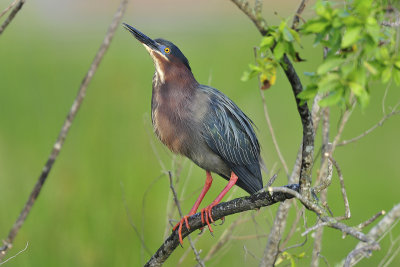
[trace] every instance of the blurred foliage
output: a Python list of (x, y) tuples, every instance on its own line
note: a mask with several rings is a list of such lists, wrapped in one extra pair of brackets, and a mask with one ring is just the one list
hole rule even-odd
[(392, 79), (400, 86), (400, 57), (398, 53), (397, 28), (380, 25), (383, 21), (387, 20), (390, 12), (387, 5), (382, 5), (381, 1), (367, 0), (361, 0), (347, 1), (342, 5), (332, 1), (318, 1), (315, 5), (315, 16), (306, 22), (300, 31), (300, 35), (294, 30), (288, 27), (287, 20), (282, 21), (279, 26), (270, 26), (266, 37), (262, 38), (260, 45), (260, 52), (257, 66), (250, 65), (251, 72), (246, 72), (242, 80), (247, 80), (261, 73), (263, 83), (267, 82), (272, 85), (275, 83), (276, 67), (281, 60), (284, 53), (288, 55), (295, 61), (301, 60), (294, 46), (295, 43), (301, 44), (300, 37), (314, 36), (314, 47), (320, 46), (325, 49), (326, 54), (320, 65), (316, 67), (315, 71), (306, 73), (311, 78), (305, 89), (298, 97), (305, 101), (312, 99), (318, 92), (328, 95), (319, 102), (319, 106), (329, 106), (338, 105), (343, 107), (348, 106), (353, 93), (362, 107), (366, 107), (370, 100), (370, 83), (379, 79), (384, 85)]

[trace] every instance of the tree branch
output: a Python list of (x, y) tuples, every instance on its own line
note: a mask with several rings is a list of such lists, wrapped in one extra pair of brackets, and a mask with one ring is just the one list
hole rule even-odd
[(231, 0), (241, 11), (245, 13), (245, 15), (249, 17), (251, 21), (252, 21), (263, 36), (267, 34), (267, 24), (263, 17), (262, 18), (261, 13), (262, 12), (258, 13), (256, 12), (260, 9), (260, 5), (256, 3), (255, 9), (251, 8), (247, 0)]
[[(291, 194), (279, 192), (270, 194), (269, 192), (261, 191), (253, 195), (239, 198), (226, 202), (221, 203), (215, 206), (212, 210), (213, 218), (215, 222), (223, 217), (249, 210), (253, 210), (272, 205), (278, 202), (293, 198)], [(145, 266), (161, 266), (168, 258), (171, 254), (179, 245), (179, 240), (177, 230), (175, 230), (164, 242), (161, 246), (146, 264)], [(205, 226), (202, 222), (200, 213), (197, 213), (189, 218), (190, 231), (186, 227), (184, 223), (182, 227), (182, 237), (184, 238), (193, 232)], [(284, 186), (285, 188), (298, 192), (300, 187), (296, 184)]]
[(382, 126), (385, 121), (394, 115), (400, 114), (400, 110), (393, 110), (392, 112), (384, 116), (379, 122), (363, 133), (358, 136), (348, 140), (345, 140), (338, 144), (337, 146), (341, 146), (346, 145), (350, 143), (355, 142), (364, 137), (373, 131), (380, 126)]
[(25, 2), (25, 0), (19, 0), (19, 1), (11, 12), (7, 18), (0, 27), (0, 36), (4, 31), (5, 29), (15, 17), (16, 15), (21, 9)]
[(120, 5), (114, 16), (107, 33), (90, 67), (81, 84), (76, 97), (73, 103), (59, 134), (46, 163), (43, 168), (41, 173), (25, 205), (18, 218), (12, 227), (7, 238), (4, 242), (4, 246), (0, 247), (0, 260), (5, 256), (6, 252), (10, 249), (15, 238), (26, 219), (40, 192), (64, 143), (70, 128), (86, 94), (87, 88), (95, 73), (103, 57), (109, 46), (126, 8), (128, 0), (122, 0)]
[[(379, 222), (379, 223), (372, 228), (371, 229), (368, 233), (368, 237), (376, 240), (381, 237), (385, 235), (391, 228), (394, 224), (400, 220), (400, 204), (398, 204), (391, 209)], [(355, 248), (349, 255), (353, 253), (354, 257), (353, 255), (349, 260), (349, 266), (353, 266), (367, 255), (371, 254), (370, 253), (366, 254), (367, 253), (354, 253), (352, 252), (356, 251), (366, 245), (360, 241)]]

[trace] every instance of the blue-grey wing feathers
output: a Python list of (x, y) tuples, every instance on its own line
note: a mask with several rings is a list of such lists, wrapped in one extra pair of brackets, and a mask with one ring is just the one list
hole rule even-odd
[[(238, 177), (237, 185), (249, 193), (252, 194), (263, 188), (260, 166), (261, 159), (260, 156), (260, 147), (250, 119), (238, 108), (236, 104), (223, 94), (215, 89), (207, 86), (200, 86), (210, 98), (210, 112), (207, 113), (204, 120), (203, 136), (211, 150), (222, 158), (229, 167)], [(228, 179), (225, 175), (221, 175)]]

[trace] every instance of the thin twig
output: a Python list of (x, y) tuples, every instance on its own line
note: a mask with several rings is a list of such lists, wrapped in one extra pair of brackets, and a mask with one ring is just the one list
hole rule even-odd
[(345, 219), (349, 219), (351, 216), (350, 208), (348, 200), (347, 195), (345, 188), (343, 176), (342, 172), (338, 164), (333, 158), (334, 157), (330, 156), (330, 160), (333, 164), (335, 167), (339, 177), (341, 187), (341, 191), (344, 203), (345, 209), (345, 214), (343, 218), (335, 218), (338, 220)]
[[(291, 249), (304, 246), (307, 242), (308, 240), (308, 236), (305, 236), (305, 238), (303, 242), (290, 246), (280, 251), (280, 253), (282, 253)], [(303, 206), (301, 214), (302, 214), (303, 219), (304, 227), (307, 228), (307, 220), (305, 214), (305, 210), (304, 206)]]
[[(286, 201), (280, 204), (275, 216), (273, 224), (270, 231), (268, 240), (264, 250), (264, 254), (263, 259), (261, 266), (270, 266), (274, 264), (278, 255), (279, 251), (279, 245), (286, 226), (287, 217), (291, 204), (295, 201)], [(300, 174), (302, 160), (302, 146), (301, 144), (297, 154), (296, 160), (294, 164), (292, 172), (288, 180), (290, 184), (298, 182), (298, 178)], [(320, 117), (319, 115), (319, 107), (318, 103), (322, 97), (321, 93), (317, 95), (314, 99), (312, 109), (312, 114), (311, 116), (313, 120), (314, 130), (315, 131), (319, 124)]]
[(146, 251), (150, 256), (151, 254), (151, 252), (147, 246), (145, 242), (138, 229), (134, 223), (132, 218), (131, 213), (127, 204), (124, 188), (122, 181), (120, 182), (121, 192), (121, 196), (128, 220), (131, 226), (135, 233), (138, 237), (140, 241), (142, 246)]
[(245, 252), (244, 258), (245, 256), (245, 263), (246, 261), (246, 255), (248, 254), (252, 256), (256, 261), (260, 261), (261, 259), (255, 255), (252, 251), (247, 249), (245, 245), (244, 244), (243, 248)]
[[(174, 187), (173, 182), (172, 176), (171, 172), (168, 172), (170, 184), (170, 188), (173, 194), (174, 201), (179, 212), (180, 217), (181, 217), (182, 219), (183, 215), (181, 208), (180, 203), (178, 199), (177, 194)], [(195, 247), (195, 246), (190, 236), (188, 236), (188, 239), (191, 247), (195, 255), (196, 259), (200, 266), (205, 267), (204, 263), (201, 258), (199, 253)]]
[(240, 217), (231, 223), (229, 227), (224, 230), (219, 239), (211, 248), (205, 257), (204, 260), (206, 262), (210, 260), (231, 238), (232, 240), (232, 235), (236, 227), (241, 224), (248, 221), (248, 217), (244, 219)]
[(351, 265), (351, 263), (354, 258), (361, 254), (365, 254), (366, 253), (370, 254), (371, 251), (380, 249), (379, 245), (375, 243), (373, 244), (368, 244), (359, 248), (355, 249), (349, 253), (347, 257), (343, 266), (346, 267), (352, 266)]
[(271, 187), (272, 185), (275, 181), (278, 176), (277, 174), (274, 174), (269, 180), (267, 183), (265, 188)]
[[(368, 233), (368, 235), (371, 239), (375, 239), (376, 240), (381, 237), (385, 235), (400, 219), (400, 204), (398, 204), (395, 206), (388, 212), (386, 214), (379, 222), (379, 223), (372, 228), (371, 229)], [(353, 257), (350, 263), (351, 267), (357, 263), (364, 258), (365, 254), (358, 254), (354, 257)], [(356, 249), (358, 249), (366, 245), (361, 242), (359, 242), (355, 248)]]
[[(144, 240), (145, 240), (144, 234), (145, 230), (144, 228), (145, 226), (145, 218), (146, 204), (146, 200), (149, 193), (154, 185), (163, 178), (166, 174), (167, 173), (161, 173), (158, 177), (154, 178), (144, 192), (142, 199), (142, 206), (141, 211), (142, 209), (141, 216), (141, 239)], [(143, 247), (141, 247), (140, 253), (141, 261), (141, 265), (143, 265), (144, 261), (144, 254)]]
[[(321, 157), (322, 159), (320, 165), (323, 166), (323, 162), (327, 160), (330, 152), (331, 146), (329, 145), (330, 129), (330, 107), (325, 107), (322, 112), (322, 150)], [(319, 227), (316, 231), (314, 238), (314, 245), (312, 253), (312, 257), (310, 265), (312, 267), (318, 267), (322, 248), (323, 227)], [(321, 181), (316, 181), (316, 183), (321, 182), (320, 185), (325, 184), (326, 185), (325, 189), (329, 185), (332, 179), (332, 163), (329, 161), (326, 169), (321, 169), (322, 177), (326, 177), (325, 179), (321, 179)], [(327, 190), (320, 189), (321, 191), (320, 196), (320, 200), (323, 204), (327, 202)], [(318, 194), (317, 189), (316, 191), (314, 187), (314, 193)], [(323, 57), (326, 57), (325, 52)]]
[(109, 46), (126, 8), (128, 0), (122, 0), (120, 5), (114, 16), (107, 33), (90, 67), (81, 84), (76, 97), (68, 114), (50, 154), (48, 159), (23, 209), (18, 218), (12, 227), (5, 242), (5, 245), (0, 250), (0, 261), (11, 247), (14, 240), (17, 234), (25, 221), (41, 190), (63, 145), (75, 117), (82, 103), (86, 93), (87, 88), (95, 73), (103, 57)]
[[(274, 129), (272, 125), (268, 110), (264, 92), (261, 88), (261, 84), (260, 75), (258, 75), (258, 79), (259, 89), (262, 101), (264, 111), (264, 115), (269, 129), (274, 146), (284, 170), (285, 170), (286, 176), (289, 176), (289, 170), (285, 160), (282, 154), (278, 143), (276, 137)], [(254, 47), (254, 54), (256, 60), (257, 58), (257, 47)]]
[(20, 11), (23, 6), (25, 2), (25, 0), (19, 0), (19, 1), (11, 12), (7, 18), (0, 27), (0, 36), (3, 33), (6, 28), (11, 22), (15, 17), (18, 12)]
[(395, 258), (400, 252), (400, 246), (398, 246), (394, 253), (391, 256), (387, 261), (383, 267), (388, 267)]
[(385, 215), (386, 212), (383, 210), (379, 212), (371, 217), (371, 218), (364, 222), (361, 223), (356, 227), (361, 230), (369, 225), (379, 218), (380, 216)]
[(265, 35), (267, 32), (267, 24), (263, 17), (261, 16), (257, 16), (257, 15), (254, 9), (250, 7), (248, 1), (244, 0), (231, 0), (240, 10), (246, 14), (255, 25), (262, 35)]
[(293, 22), (291, 28), (295, 30), (296, 30), (299, 24), (300, 20), (301, 13), (303, 12), (308, 1), (309, 0), (302, 0), (299, 6), (293, 19)]
[(17, 4), (18, 0), (14, 0), (13, 2), (0, 13), (0, 18), (4, 15), (12, 8)]
[(287, 243), (291, 239), (295, 232), (298, 224), (304, 212), (304, 207), (303, 205), (302, 209), (297, 212), (296, 217), (292, 224), (292, 226), (289, 231), (289, 232), (283, 241), (281, 245), (281, 247), (285, 248)]
[(311, 232), (329, 224), (328, 222), (323, 222), (321, 223), (315, 224), (315, 225), (311, 227), (306, 229), (301, 235), (301, 236), (305, 236)]
[(337, 146), (343, 146), (353, 142), (355, 142), (364, 137), (373, 131), (380, 126), (382, 126), (385, 121), (394, 115), (400, 114), (400, 110), (393, 110), (392, 112), (384, 116), (379, 122), (363, 133), (358, 136), (348, 140), (345, 140), (338, 144)]
[(25, 248), (20, 251), (14, 255), (10, 257), (4, 261), (0, 262), (0, 265), (2, 265), (9, 261), (10, 260), (16, 257), (20, 254), (26, 251), (28, 247), (29, 243), (30, 242), (27, 242)]
[(353, 101), (353, 103), (350, 108), (346, 109), (344, 113), (340, 122), (339, 128), (337, 133), (332, 144), (331, 155), (332, 155), (340, 139), (345, 126), (347, 123), (353, 111), (356, 104), (356, 101)]

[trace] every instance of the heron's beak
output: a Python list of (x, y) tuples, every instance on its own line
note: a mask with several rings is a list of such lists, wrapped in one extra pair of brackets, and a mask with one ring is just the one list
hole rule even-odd
[(149, 50), (159, 52), (157, 53), (161, 53), (161, 51), (159, 49), (159, 45), (155, 41), (144, 34), (138, 30), (129, 25), (125, 23), (123, 23), (124, 27), (139, 41)]

